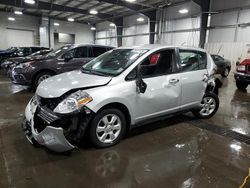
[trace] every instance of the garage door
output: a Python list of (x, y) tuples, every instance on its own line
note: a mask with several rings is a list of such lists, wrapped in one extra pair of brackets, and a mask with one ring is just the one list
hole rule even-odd
[(11, 29), (7, 29), (7, 43), (8, 47), (15, 46), (34, 46), (34, 32), (32, 31), (21, 30)]

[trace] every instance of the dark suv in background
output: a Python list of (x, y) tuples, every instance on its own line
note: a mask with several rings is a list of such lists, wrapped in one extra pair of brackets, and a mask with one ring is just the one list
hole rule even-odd
[(94, 58), (114, 48), (109, 46), (86, 44), (83, 45), (67, 45), (53, 51), (39, 59), (30, 61), (23, 63), (21, 63), (13, 68), (11, 72), (11, 78), (13, 83), (17, 84), (30, 86), (34, 89), (44, 80), (54, 75), (61, 73), (70, 71), (81, 68), (85, 64)]
[(4, 62), (2, 61), (8, 58), (15, 57), (24, 57), (34, 53), (38, 51), (47, 49), (49, 48), (41, 47), (12, 47), (0, 52), (0, 64)]

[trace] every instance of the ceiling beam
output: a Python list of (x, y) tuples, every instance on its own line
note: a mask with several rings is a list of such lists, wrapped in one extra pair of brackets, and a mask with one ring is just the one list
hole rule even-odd
[[(23, 14), (29, 16), (42, 17), (43, 15), (44, 14), (38, 13), (34, 13), (23, 11)], [(11, 10), (7, 10), (4, 8), (0, 8), (0, 12), (7, 12), (11, 13), (13, 11)], [(82, 21), (75, 21), (75, 22), (83, 24), (88, 24), (88, 22)], [(57, 18), (56, 20), (64, 21), (68, 21), (66, 20), (61, 18)], [(52, 16), (48, 16), (49, 18), (54, 19)]]
[[(68, 0), (61, 5), (65, 6), (68, 5), (71, 1), (72, 3), (72, 0)], [(51, 0), (51, 4), (52, 4), (56, 1), (53, 0)], [(48, 13), (50, 14), (54, 11), (52, 10)]]
[(145, 9), (151, 8), (153, 7), (149, 6), (133, 3), (130, 3), (125, 1), (119, 0), (98, 0), (98, 1), (107, 3), (119, 6), (125, 7), (131, 10), (135, 11), (139, 11)]
[[(1, 4), (18, 7), (22, 8), (35, 9), (44, 10), (55, 11), (66, 12), (79, 13), (77, 14), (91, 15), (88, 10), (81, 9), (73, 7), (65, 6), (57, 4), (52, 4), (48, 2), (38, 1), (37, 1), (36, 5), (31, 5), (23, 3), (23, 1), (21, 0), (0, 0), (0, 4)], [(102, 13), (98, 13), (100, 14), (94, 15), (102, 19), (105, 19), (111, 17), (113, 16), (108, 14)]]

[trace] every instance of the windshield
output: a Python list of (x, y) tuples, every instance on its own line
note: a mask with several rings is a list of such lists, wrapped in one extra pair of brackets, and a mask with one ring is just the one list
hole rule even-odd
[(50, 58), (54, 57), (58, 57), (60, 55), (64, 53), (70, 48), (73, 46), (67, 45), (69, 46), (64, 46), (53, 51), (47, 54), (46, 57)]
[(11, 47), (7, 49), (6, 50), (6, 51), (11, 52), (13, 52), (17, 50), (17, 47)]
[(98, 73), (100, 74), (114, 76), (119, 74), (122, 72), (132, 64), (141, 56), (149, 50), (145, 50), (139, 49), (141, 50), (135, 49), (114, 49), (94, 59), (87, 64), (82, 67), (82, 71), (87, 71), (93, 73)]

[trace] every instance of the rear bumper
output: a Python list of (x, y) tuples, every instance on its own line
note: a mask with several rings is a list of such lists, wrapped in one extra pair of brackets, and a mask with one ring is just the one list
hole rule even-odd
[(33, 143), (33, 139), (39, 144), (44, 146), (53, 151), (58, 152), (63, 152), (71, 150), (75, 148), (75, 146), (70, 143), (65, 137), (63, 128), (59, 126), (58, 127), (50, 126), (46, 126), (42, 131), (38, 131), (35, 126), (34, 123), (34, 118), (36, 113), (37, 107), (37, 105), (33, 104), (32, 99), (27, 106), (25, 112), (25, 119), (23, 120), (22, 127), (27, 138), (31, 143)]
[(250, 84), (250, 75), (248, 74), (243, 73), (235, 72), (234, 77), (236, 81), (244, 82)]

